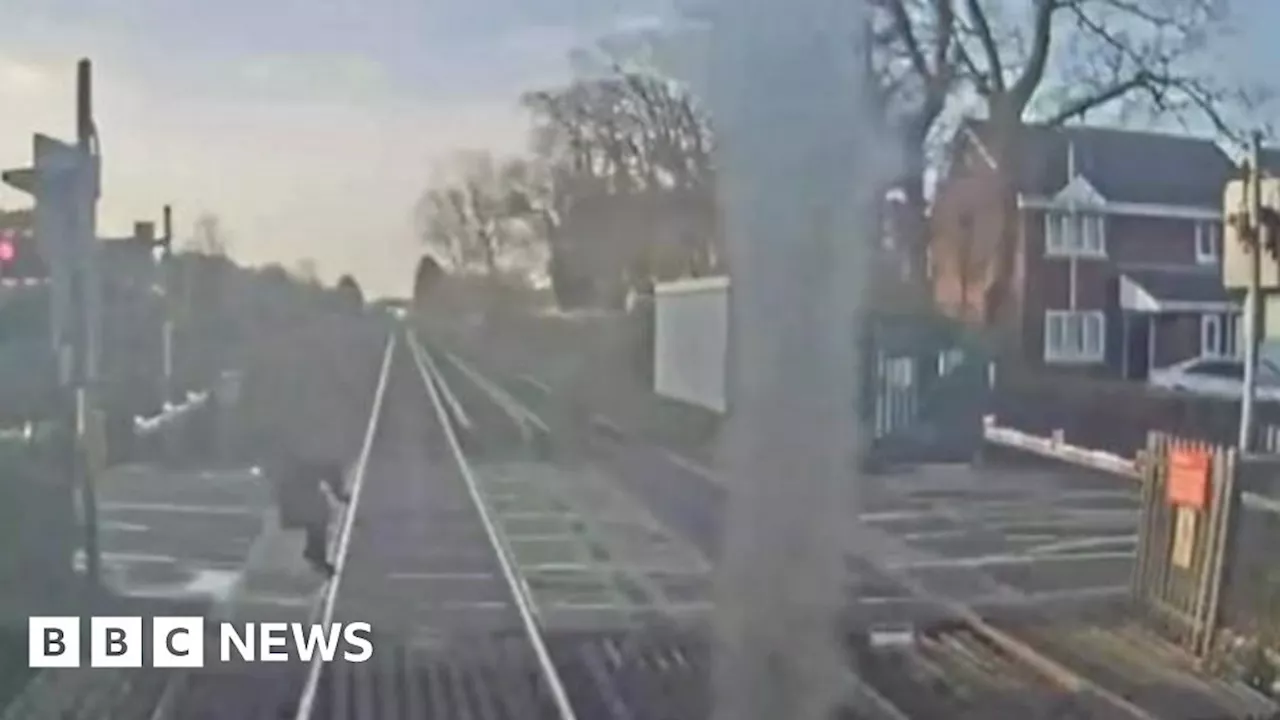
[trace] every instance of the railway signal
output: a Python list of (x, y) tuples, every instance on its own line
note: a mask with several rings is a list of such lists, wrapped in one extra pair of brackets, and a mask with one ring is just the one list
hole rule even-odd
[(42, 134), (33, 136), (33, 165), (0, 173), (1, 181), (35, 198), (35, 240), (49, 267), (51, 286), (50, 337), (59, 368), (60, 383), (67, 391), (61, 419), (71, 444), (65, 455), (70, 462), (69, 472), (80, 487), (85, 530), (85, 549), (90, 590), (95, 593), (100, 587), (100, 556), (98, 550), (96, 497), (86, 461), (86, 443), (93, 433), (92, 423), (101, 415), (95, 411), (94, 391), (97, 379), (101, 320), (101, 294), (96, 236), (96, 205), (100, 192), (100, 160), (97, 135), (92, 115), (91, 63), (83, 59), (77, 65), (77, 140), (73, 145)]
[(17, 256), (16, 241), (16, 233), (11, 230), (0, 231), (0, 279), (3, 279), (11, 275), (13, 266)]

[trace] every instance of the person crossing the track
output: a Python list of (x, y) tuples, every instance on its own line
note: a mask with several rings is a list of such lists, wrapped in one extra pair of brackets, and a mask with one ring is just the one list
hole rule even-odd
[(350, 501), (345, 481), (347, 469), (357, 455), (376, 378), (376, 344), (358, 287), (349, 282), (340, 283), (328, 308), (262, 343), (246, 373), (246, 424), (258, 460), (273, 484), (280, 528), (302, 532), (305, 538), (303, 557), (310, 566), (327, 578), (336, 572), (327, 550), (334, 505)]

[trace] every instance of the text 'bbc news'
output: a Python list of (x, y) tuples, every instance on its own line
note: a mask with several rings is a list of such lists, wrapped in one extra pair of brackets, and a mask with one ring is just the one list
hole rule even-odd
[[(162, 668), (199, 668), (210, 662), (287, 662), (293, 660), (331, 662), (338, 659), (355, 663), (367, 662), (373, 656), (372, 627), (366, 622), (322, 624), (270, 622), (256, 623), (208, 622), (201, 616), (152, 617), (148, 628), (141, 617), (91, 617), (86, 619), (74, 616), (42, 617), (29, 617), (29, 666), (33, 668), (83, 667), (87, 648), (87, 667), (134, 668), (146, 666)], [(216, 654), (207, 643), (216, 639)]]

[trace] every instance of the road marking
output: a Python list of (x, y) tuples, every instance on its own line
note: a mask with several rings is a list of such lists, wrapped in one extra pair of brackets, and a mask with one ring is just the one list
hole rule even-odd
[(950, 538), (958, 538), (965, 537), (981, 533), (982, 529), (966, 528), (959, 528), (961, 529), (912, 532), (900, 534), (899, 537), (904, 540), (910, 542), (928, 540), (934, 540)]
[(1129, 560), (1134, 558), (1135, 552), (1106, 552), (1057, 555), (1003, 554), (953, 558), (940, 558), (887, 564), (885, 568), (893, 570), (915, 570), (957, 568), (975, 568), (1004, 565), (1032, 564), (1054, 562), (1077, 562), (1111, 560)]
[(455, 601), (442, 602), (418, 605), (418, 608), (426, 612), (441, 611), (470, 611), (474, 610), (497, 611), (504, 611), (510, 609), (511, 605), (505, 601), (475, 601), (471, 602)]
[(524, 374), (519, 376), (522, 381), (538, 390), (545, 395), (551, 395), (552, 391), (549, 385), (533, 376), (528, 374)]
[(527, 563), (522, 565), (527, 574), (550, 572), (590, 572), (595, 570), (594, 566), (582, 563), (562, 562), (549, 562), (545, 563)]
[(184, 514), (198, 514), (240, 516), (260, 516), (262, 510), (246, 506), (212, 505), (195, 505), (156, 503), (105, 502), (100, 505), (101, 510), (116, 511), (139, 511)]
[(392, 580), (419, 581), (444, 580), (487, 581), (493, 580), (495, 577), (492, 573), (482, 572), (467, 573), (463, 572), (396, 572), (386, 576)]
[(1026, 553), (1034, 555), (1060, 553), (1073, 550), (1122, 545), (1136, 545), (1138, 537), (1135, 533), (1130, 535), (1121, 535), (1099, 536), (1059, 541), (1033, 547), (1028, 549)]
[(539, 511), (511, 510), (501, 512), (502, 517), (507, 520), (530, 520), (563, 521), (577, 517), (577, 514), (569, 511), (557, 511), (553, 512)]
[(663, 449), (662, 452), (669, 461), (687, 471), (697, 475), (717, 485), (723, 485), (723, 480), (710, 469), (671, 450)]
[[(143, 553), (103, 552), (100, 559), (105, 563), (130, 564), (181, 564), (184, 560), (174, 556)], [(84, 564), (85, 560), (84, 549), (78, 549), (74, 557), (74, 562), (78, 565)]]
[(940, 517), (951, 517), (953, 511), (940, 509), (931, 509), (927, 510), (904, 510), (859, 513), (859, 519), (863, 522), (871, 523), (888, 522), (903, 520), (917, 520), (932, 519)]
[(101, 530), (107, 530), (125, 532), (146, 532), (150, 530), (150, 526), (114, 521), (104, 521), (101, 526)]

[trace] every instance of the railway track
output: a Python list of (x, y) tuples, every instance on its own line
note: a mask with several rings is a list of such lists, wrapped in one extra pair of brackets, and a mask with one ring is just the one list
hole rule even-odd
[[(472, 461), (520, 455), (554, 430), (514, 397), (468, 391), (459, 372), (441, 373), (447, 362), (401, 333), (389, 344), (346, 519), (335, 539), (340, 571), (311, 610), (315, 621), (369, 621), (376, 631), (374, 659), (365, 663), (214, 665), (188, 673), (150, 669), (115, 671), (106, 683), (99, 669), (70, 674), (95, 687), (74, 708), (50, 706), (7, 716), (3, 720), (110, 718), (122, 720), (337, 720), (451, 718), (482, 720), (700, 720), (711, 717), (710, 670), (713, 645), (704, 621), (638, 620), (605, 630), (569, 630), (547, 626), (530, 596), (529, 585), (473, 476)], [(1149, 679), (1130, 672), (1119, 689), (1162, 712), (1135, 711), (1122, 697), (1096, 691), (1080, 675), (1094, 676), (1079, 642), (1066, 647), (1053, 633), (1034, 634), (1026, 619), (996, 629), (935, 608), (918, 614), (897, 632), (868, 632), (868, 620), (852, 618), (848, 644), (851, 668), (857, 668), (844, 720), (928, 720), (948, 718), (1245, 718), (1245, 713), (1212, 714), (1225, 703), (1194, 704), (1206, 693), (1190, 689), (1186, 701), (1162, 699), (1141, 684)], [(912, 598), (912, 590), (863, 562), (851, 567), (861, 591), (891, 601)], [(1016, 648), (1000, 638), (1009, 632), (1035, 641)], [(1071, 671), (1055, 670), (1055, 658), (1065, 657)], [(882, 629), (887, 618), (877, 615), (872, 625)]]
[[(1198, 674), (1195, 669), (1119, 628), (1112, 603), (1071, 610), (996, 604), (978, 611), (936, 597), (927, 587), (879, 571), (869, 563), (851, 559), (851, 574), (861, 595), (875, 596), (877, 606), (849, 612), (851, 659), (875, 702), (861, 703), (869, 717), (915, 718), (988, 717), (1065, 718), (1165, 718), (1184, 720), (1218, 720), (1274, 717), (1275, 705), (1255, 694)], [(588, 453), (594, 461), (612, 467), (617, 477), (663, 521), (714, 558), (722, 490), (689, 473), (663, 472), (664, 453), (619, 434), (585, 426), (579, 414), (559, 405), (548, 389), (525, 393), (521, 382), (513, 381), (505, 392), (527, 413), (549, 421), (553, 452)], [(707, 656), (702, 630), (686, 630), (675, 640), (670, 633), (660, 634), (681, 648), (681, 658)], [(698, 672), (683, 672), (687, 683), (706, 682)], [(601, 663), (599, 652), (583, 649), (575, 653)], [(590, 677), (609, 676), (597, 668)], [(645, 647), (647, 640), (636, 639), (634, 645)], [(680, 667), (668, 662), (657, 667)], [(574, 445), (563, 448), (567, 437)]]

